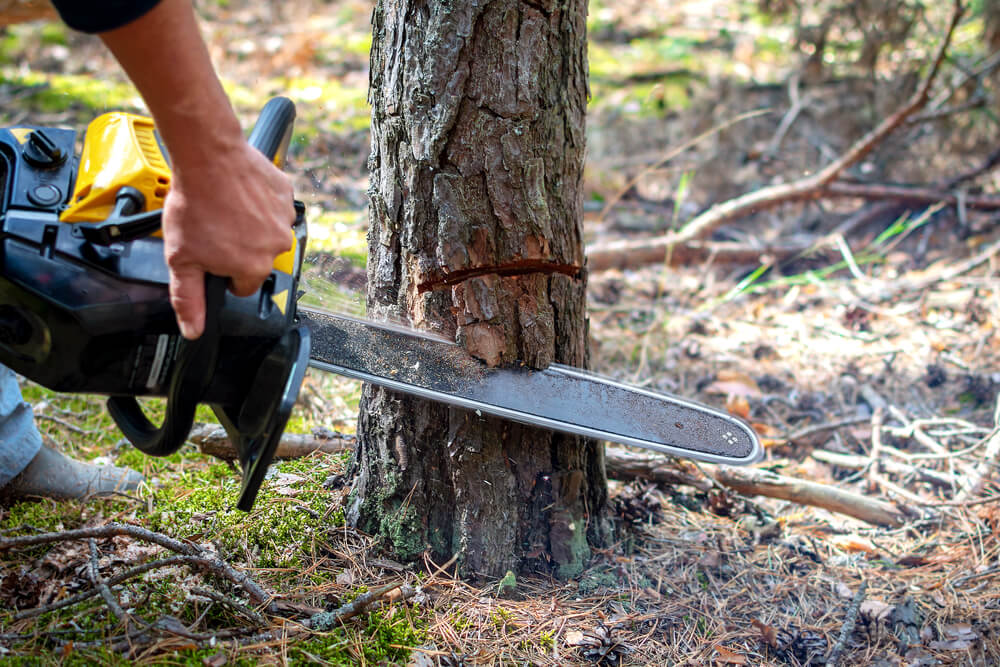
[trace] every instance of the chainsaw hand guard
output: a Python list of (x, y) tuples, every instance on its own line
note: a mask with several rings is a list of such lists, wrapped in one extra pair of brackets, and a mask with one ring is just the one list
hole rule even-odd
[(108, 399), (107, 406), (110, 415), (131, 444), (148, 455), (160, 457), (172, 454), (183, 446), (192, 427), (199, 399), (209, 385), (217, 362), (220, 340), (218, 319), (227, 287), (225, 279), (209, 275), (206, 279), (206, 318), (204, 332), (198, 339), (181, 343), (165, 406), (165, 415), (161, 426), (157, 427), (148, 419), (134, 396), (113, 396)]

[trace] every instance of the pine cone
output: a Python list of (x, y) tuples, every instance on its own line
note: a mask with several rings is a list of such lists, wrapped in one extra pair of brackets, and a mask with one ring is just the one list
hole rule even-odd
[(658, 523), (661, 518), (661, 504), (656, 495), (656, 487), (652, 484), (633, 483), (626, 486), (613, 500), (613, 504), (616, 515), (624, 522), (629, 525), (638, 526)]
[(615, 628), (599, 623), (598, 627), (591, 631), (584, 633), (582, 641), (579, 645), (582, 656), (598, 665), (616, 666), (621, 664), (625, 656), (633, 650), (630, 646), (616, 638)]
[(827, 655), (829, 648), (826, 638), (815, 631), (805, 629), (800, 631), (798, 636), (792, 646), (792, 651), (797, 660), (802, 664), (821, 665), (826, 664), (825, 656)]
[(800, 628), (790, 624), (787, 628), (777, 629), (766, 642), (774, 652), (775, 656), (800, 665), (808, 664), (813, 665), (826, 665), (825, 657), (828, 651), (828, 643), (825, 637), (812, 630)]

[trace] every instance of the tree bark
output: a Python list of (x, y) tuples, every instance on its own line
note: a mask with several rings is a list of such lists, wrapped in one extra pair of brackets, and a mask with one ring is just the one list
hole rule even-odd
[[(379, 0), (374, 13), (371, 61), (372, 147), (370, 162), (369, 315), (401, 320), (455, 339), (489, 365), (524, 363), (541, 368), (554, 361), (584, 367), (587, 362), (581, 190), (587, 86), (585, 0), (527, 2), (519, 0)], [(598, 443), (526, 427), (366, 386), (363, 393), (348, 519), (363, 530), (382, 536), (398, 558), (414, 560), (426, 552), (439, 563), (458, 553), (459, 571), (466, 576), (501, 577), (507, 570), (546, 569), (567, 578), (581, 570), (593, 546), (605, 545), (610, 536), (603, 451)]]

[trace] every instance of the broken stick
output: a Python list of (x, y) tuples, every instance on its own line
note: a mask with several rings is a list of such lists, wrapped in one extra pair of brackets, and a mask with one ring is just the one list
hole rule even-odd
[(872, 524), (894, 527), (902, 527), (907, 517), (907, 512), (893, 504), (827, 485), (786, 476), (760, 469), (719, 466), (714, 470), (714, 478), (720, 483), (743, 495), (759, 495), (786, 500), (800, 504), (819, 507), (857, 518)]
[[(332, 432), (317, 434), (300, 434), (286, 433), (282, 435), (274, 455), (276, 459), (302, 458), (315, 452), (338, 453), (354, 448), (356, 436)], [(195, 427), (189, 435), (189, 441), (197, 445), (201, 453), (225, 460), (236, 460), (237, 452), (221, 425), (203, 424)]]

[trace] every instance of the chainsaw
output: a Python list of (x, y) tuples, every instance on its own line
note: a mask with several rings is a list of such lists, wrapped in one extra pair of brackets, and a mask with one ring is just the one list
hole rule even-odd
[[(688, 400), (631, 386), (574, 368), (555, 364), (540, 370), (518, 367), (490, 368), (451, 342), (403, 327), (305, 307), (298, 300), (308, 231), (302, 203), (295, 201), (294, 246), (276, 259), (269, 277), (252, 297), (234, 297), (223, 277), (206, 277), (206, 321), (203, 336), (191, 342), (180, 335), (168, 297), (168, 274), (160, 231), (162, 206), (171, 181), (169, 158), (150, 118), (115, 111), (96, 118), (87, 128), (80, 157), (75, 156), (76, 132), (61, 128), (22, 126), (0, 129), (0, 362), (52, 391), (106, 394), (108, 412), (129, 442), (146, 454), (165, 457), (186, 443), (199, 404), (209, 405), (236, 448), (243, 475), (237, 508), (250, 511), (297, 398), (308, 366), (430, 400), (539, 427), (641, 447), (674, 456), (727, 464), (746, 464), (758, 460), (763, 449), (753, 430), (738, 418)], [(292, 101), (278, 97), (266, 103), (247, 141), (283, 167), (296, 112)], [(164, 397), (162, 422), (153, 424), (137, 398)]]

